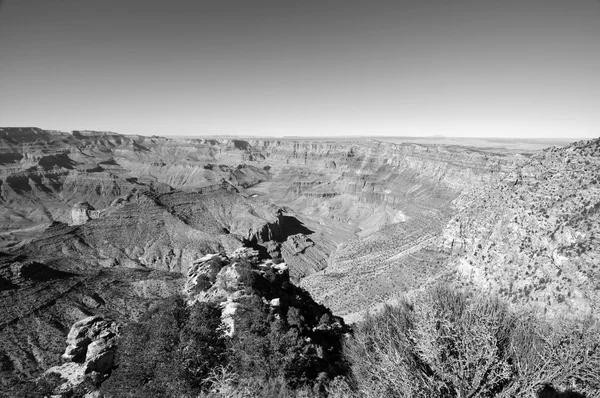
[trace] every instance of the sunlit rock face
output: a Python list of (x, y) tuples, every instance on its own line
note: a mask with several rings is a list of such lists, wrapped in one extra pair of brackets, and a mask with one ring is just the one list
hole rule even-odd
[(95, 208), (86, 202), (77, 202), (73, 207), (71, 214), (71, 225), (82, 225), (84, 224), (93, 218), (97, 218), (96, 215)]

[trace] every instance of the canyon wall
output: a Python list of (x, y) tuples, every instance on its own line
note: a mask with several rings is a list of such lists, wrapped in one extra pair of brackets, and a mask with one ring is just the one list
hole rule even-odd
[(443, 232), (443, 247), (454, 256), (450, 265), (458, 272), (460, 283), (477, 286), (495, 292), (516, 304), (532, 305), (550, 313), (586, 315), (598, 313), (600, 302), (600, 227), (600, 140), (577, 142), (561, 149), (552, 148), (536, 153), (529, 162), (485, 190), (467, 191), (455, 201), (457, 212)]
[[(570, 219), (594, 220), (596, 195), (593, 185), (597, 155), (589, 149), (594, 143), (583, 143), (573, 147), (526, 154), (499, 153), (456, 146), (404, 144), (358, 139), (320, 140), (202, 139), (129, 136), (106, 132), (78, 131), (71, 134), (37, 129), (4, 129), (0, 129), (0, 244), (5, 247), (16, 246), (36, 236), (53, 221), (70, 222), (73, 205), (84, 200), (96, 209), (106, 209), (121, 198), (143, 191), (159, 195), (182, 189), (199, 192), (226, 182), (245, 196), (273, 203), (296, 220), (283, 236), (298, 235), (282, 245), (264, 249), (294, 265), (289, 272), (320, 299), (341, 313), (391, 300), (396, 292), (409, 290), (457, 269), (463, 284), (467, 279), (480, 286), (485, 285), (517, 301), (558, 304), (570, 307), (597, 300), (586, 292), (590, 272), (557, 275), (559, 269), (581, 263), (582, 270), (594, 260), (595, 234), (564, 224)], [(536, 285), (558, 278), (569, 278), (580, 282), (561, 282), (555, 294), (534, 293)], [(544, 258), (555, 264), (556, 272), (544, 272), (530, 281), (531, 274), (521, 275), (521, 269), (546, 269)], [(270, 241), (271, 229), (244, 235), (249, 242)], [(511, 277), (489, 271), (481, 271), (479, 264), (496, 269), (516, 268)], [(246, 230), (247, 226), (230, 216), (227, 228)], [(225, 220), (218, 207), (195, 210), (208, 211)], [(552, 200), (557, 190), (575, 197)], [(552, 215), (557, 202), (565, 202)], [(552, 243), (563, 238), (570, 243)], [(578, 283), (585, 288), (567, 287)]]

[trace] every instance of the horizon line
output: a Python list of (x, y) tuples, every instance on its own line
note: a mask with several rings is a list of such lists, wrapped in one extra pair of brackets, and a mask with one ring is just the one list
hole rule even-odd
[(167, 138), (214, 138), (218, 137), (263, 138), (305, 139), (351, 138), (373, 139), (380, 138), (400, 138), (423, 139), (433, 139), (437, 138), (450, 139), (471, 139), (494, 140), (510, 140), (557, 141), (564, 141), (569, 140), (574, 141), (600, 138), (600, 135), (593, 137), (580, 136), (576, 137), (571, 136), (551, 137), (546, 138), (540, 137), (519, 137), (511, 136), (507, 137), (495, 136), (467, 136), (438, 134), (428, 135), (394, 135), (384, 134), (370, 135), (350, 134), (314, 135), (277, 135), (271, 134), (263, 135), (239, 133), (234, 134), (228, 133), (208, 133), (186, 134), (165, 134), (149, 133), (145, 134), (139, 133), (127, 133), (104, 129), (73, 129), (69, 130), (37, 127), (38, 126), (0, 126), (0, 130), (7, 129), (34, 129), (71, 134), (78, 132), (108, 133), (126, 136), (160, 137)]

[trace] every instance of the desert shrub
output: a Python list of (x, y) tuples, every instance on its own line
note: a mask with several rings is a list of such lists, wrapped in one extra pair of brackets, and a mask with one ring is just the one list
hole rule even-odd
[(226, 341), (219, 329), (221, 312), (218, 306), (208, 303), (197, 303), (188, 308), (180, 296), (164, 300), (161, 305), (151, 310), (138, 322), (127, 325), (118, 341), (117, 359), (118, 367), (114, 370), (111, 376), (102, 386), (102, 390), (107, 397), (156, 397), (179, 396), (183, 394), (197, 394), (203, 388), (203, 380), (208, 377), (210, 370), (225, 361)]
[(267, 268), (264, 272), (264, 277), (266, 280), (267, 281), (272, 284), (276, 282), (277, 276), (272, 268)]
[(194, 292), (206, 291), (207, 290), (211, 287), (214, 282), (211, 282), (211, 280), (209, 276), (204, 274), (200, 274), (196, 280), (196, 283), (194, 287)]
[[(296, 306), (287, 307), (287, 316), (278, 309), (272, 308), (257, 296), (252, 296), (240, 301), (234, 317), (235, 325), (235, 333), (231, 341), (231, 351), (230, 364), (236, 371), (239, 385), (247, 385), (251, 381), (259, 380), (265, 385), (282, 382), (291, 391), (306, 389), (313, 390), (323, 390), (329, 379), (345, 372), (345, 364), (341, 363), (342, 359), (341, 349), (342, 331), (337, 329), (318, 331), (313, 330), (305, 325), (318, 323), (319, 318), (308, 320)], [(331, 323), (330, 317), (320, 317)]]
[(209, 269), (208, 276), (211, 283), (213, 283), (216, 281), (216, 277), (219, 272), (224, 266), (225, 264), (223, 260), (222, 260), (218, 257), (214, 257), (208, 262), (209, 266)]
[(561, 318), (550, 321), (530, 313), (524, 313), (518, 317), (512, 332), (510, 351), (514, 372), (514, 377), (511, 384), (505, 391), (505, 396), (524, 396), (544, 388), (549, 385), (563, 389), (572, 389), (579, 392), (585, 393), (588, 398), (595, 397), (600, 397), (600, 327), (597, 320), (591, 318), (577, 319), (571, 319)]
[(452, 291), (448, 288), (437, 287), (427, 291), (411, 302), (405, 301), (396, 306), (384, 308), (379, 314), (369, 316), (357, 326), (354, 336), (347, 340), (344, 350), (351, 365), (353, 381), (350, 385), (359, 397), (393, 396), (398, 397), (531, 397), (547, 384), (564, 389), (569, 387), (597, 398), (600, 390), (600, 334), (597, 323), (590, 319), (576, 321), (570, 320), (548, 321), (533, 314), (515, 313), (498, 299)]
[(215, 304), (200, 302), (194, 304), (190, 309), (190, 314), (189, 318), (181, 330), (179, 348), (180, 358), (178, 364), (181, 368), (180, 375), (189, 387), (195, 391), (200, 390), (213, 368), (226, 363), (226, 356), (227, 342), (220, 327), (221, 323), (221, 309)]
[(296, 328), (291, 328), (283, 321), (275, 317), (268, 305), (264, 304), (259, 297), (254, 296), (242, 302), (235, 314), (235, 332), (232, 342), (232, 358), (240, 378), (248, 380), (257, 379), (266, 382), (278, 379), (284, 380), (291, 386), (296, 387), (307, 383), (317, 377), (319, 365), (315, 354), (311, 352), (312, 346), (305, 341)]
[(360, 396), (366, 397), (391, 396), (431, 396), (435, 391), (435, 386), (428, 382), (432, 372), (424, 362), (420, 360), (412, 343), (410, 334), (413, 328), (413, 310), (406, 302), (393, 307), (385, 307), (381, 314), (374, 316), (368, 315), (365, 320), (356, 327), (354, 336), (347, 341), (344, 349), (351, 366), (353, 376), (356, 382), (356, 389)]
[[(271, 306), (250, 288), (253, 293), (239, 299), (234, 318), (235, 335), (226, 338), (221, 326), (221, 309), (217, 303), (200, 302), (188, 307), (181, 297), (170, 298), (146, 313), (139, 321), (125, 326), (118, 343), (117, 367), (101, 389), (107, 398), (116, 397), (221, 396), (270, 397), (322, 396), (330, 379), (345, 372), (345, 367), (339, 364), (342, 359), (342, 334), (344, 330), (339, 320), (303, 295), (303, 291), (297, 291), (291, 304), (282, 297), (280, 306)], [(258, 284), (267, 280), (256, 272)], [(287, 313), (298, 322), (288, 323)], [(320, 325), (317, 331), (308, 325)]]
[[(324, 398), (323, 394), (313, 387), (305, 386), (295, 389), (290, 387), (286, 380), (282, 378), (276, 378), (267, 380), (247, 379), (240, 379), (236, 373), (227, 368), (219, 368), (211, 381), (212, 386), (209, 392), (201, 394), (199, 398), (314, 398)], [(348, 398), (348, 396), (343, 397)]]

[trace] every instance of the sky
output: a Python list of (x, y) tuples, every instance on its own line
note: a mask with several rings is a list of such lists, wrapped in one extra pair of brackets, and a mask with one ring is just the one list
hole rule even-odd
[(397, 0), (393, 1), (183, 0), (0, 0), (0, 126), (32, 126), (69, 131), (75, 129), (105, 130), (143, 135), (366, 136), (432, 136), (543, 138), (588, 138), (600, 136), (600, 0)]

